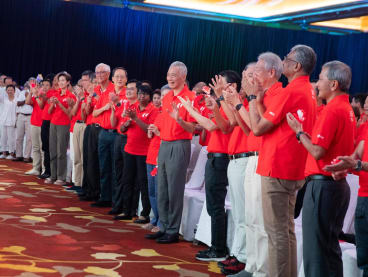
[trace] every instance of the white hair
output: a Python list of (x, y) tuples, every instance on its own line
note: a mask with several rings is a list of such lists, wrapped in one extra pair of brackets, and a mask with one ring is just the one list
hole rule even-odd
[(95, 69), (96, 71), (98, 67), (103, 67), (105, 71), (110, 72), (111, 72), (111, 69), (109, 65), (103, 63), (99, 63), (96, 67)]
[(277, 80), (280, 78), (283, 71), (283, 65), (281, 60), (279, 56), (271, 52), (267, 52), (260, 54), (258, 57), (258, 61), (260, 60), (264, 61), (266, 70), (270, 70), (274, 69), (275, 71), (275, 76)]
[(187, 69), (186, 65), (182, 62), (178, 61), (173, 62), (170, 66), (170, 68), (173, 67), (178, 67), (182, 75), (186, 76), (187, 74)]

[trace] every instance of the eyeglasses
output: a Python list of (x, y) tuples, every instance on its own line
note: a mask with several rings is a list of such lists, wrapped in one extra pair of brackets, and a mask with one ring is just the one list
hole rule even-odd
[(298, 61), (288, 58), (290, 57), (284, 56), (284, 61), (293, 61), (291, 62), (300, 63)]

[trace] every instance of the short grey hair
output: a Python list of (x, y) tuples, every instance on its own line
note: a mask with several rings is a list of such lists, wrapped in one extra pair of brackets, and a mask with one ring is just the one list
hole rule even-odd
[(340, 90), (344, 92), (348, 92), (349, 89), (351, 84), (352, 75), (351, 68), (346, 64), (340, 61), (334, 60), (336, 61), (332, 61), (325, 63), (322, 67), (323, 69), (327, 69), (328, 70), (327, 74), (327, 78), (332, 81), (332, 80), (336, 80), (338, 83)]
[(111, 72), (111, 69), (109, 65), (103, 63), (99, 63), (95, 68), (96, 71), (98, 67), (103, 67), (105, 71), (110, 72)]
[(167, 83), (166, 85), (162, 86), (160, 90), (161, 90), (161, 92), (165, 90), (171, 90), (171, 89)]
[(317, 56), (315, 52), (311, 47), (304, 45), (299, 44), (301, 45), (296, 45), (291, 49), (290, 53), (293, 52), (295, 53), (295, 60), (299, 63), (300, 63), (304, 71), (307, 75), (309, 75), (314, 71), (317, 59)]
[(251, 62), (249, 63), (245, 66), (245, 67), (243, 71), (246, 71), (249, 67), (257, 65), (256, 64), (256, 62)]
[(182, 62), (178, 61), (173, 62), (170, 66), (170, 68), (173, 67), (177, 67), (179, 68), (182, 75), (186, 76), (187, 74), (187, 69), (186, 65)]
[(279, 56), (274, 53), (270, 52), (266, 52), (264, 53), (263, 53), (258, 56), (258, 61), (260, 60), (264, 61), (266, 70), (270, 70), (274, 69), (275, 71), (275, 76), (277, 80), (280, 78), (283, 71), (283, 65), (281, 60)]

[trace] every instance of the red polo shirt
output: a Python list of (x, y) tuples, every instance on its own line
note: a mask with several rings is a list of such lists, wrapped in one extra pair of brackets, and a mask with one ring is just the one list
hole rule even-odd
[[(231, 155), (243, 153), (248, 152), (248, 142), (247, 144), (248, 137), (243, 131), (240, 126), (235, 126), (230, 138), (228, 146), (228, 154)], [(248, 103), (246, 99), (243, 101), (243, 105), (247, 105)]]
[[(262, 137), (256, 137), (252, 131), (251, 130), (249, 134), (247, 137), (247, 151), (250, 152), (258, 152), (260, 148), (262, 139)], [(245, 99), (243, 104), (246, 110), (249, 112), (249, 104), (247, 100)], [(267, 97), (267, 95), (265, 95), (265, 100)]]
[(265, 97), (264, 102), (266, 110), (263, 116), (274, 124), (274, 128), (267, 133), (263, 135), (259, 156), (257, 171), (258, 175), (289, 180), (300, 180), (304, 179), (305, 164), (307, 156), (307, 151), (297, 140), (294, 132), (289, 126), (286, 119), (286, 114), (290, 112), (302, 123), (303, 129), (306, 133), (311, 133), (316, 117), (317, 109), (315, 93), (309, 81), (309, 76), (304, 76), (294, 79), (284, 90), (279, 82), (275, 84), (266, 92), (267, 97)]
[[(63, 110), (57, 104), (52, 113), (51, 123), (55, 125), (68, 125), (70, 124), (70, 120), (67, 114), (65, 114)], [(68, 97), (76, 101), (76, 97), (68, 90), (65, 91), (67, 92), (63, 95), (59, 94), (61, 93), (61, 89), (57, 90), (54, 95), (65, 108), (69, 108), (67, 101)]]
[(332, 163), (330, 162), (338, 156), (344, 156), (351, 155), (354, 150), (354, 138), (356, 130), (356, 122), (354, 114), (349, 102), (349, 96), (346, 94), (341, 95), (337, 96), (328, 103), (322, 112), (311, 133), (311, 140), (313, 144), (323, 147), (326, 151), (325, 155), (320, 160), (316, 161), (311, 154), (308, 153), (307, 163), (305, 170), (305, 176), (316, 174), (330, 175), (332, 174), (321, 169)]
[(42, 114), (43, 112), (41, 108), (40, 108), (38, 103), (35, 97), (32, 97), (32, 104), (33, 109), (30, 121), (31, 125), (41, 127), (42, 123)]
[[(195, 98), (193, 106), (197, 109), (200, 114), (205, 117), (211, 119), (213, 118), (213, 112), (206, 107), (205, 102), (205, 95), (201, 94)], [(210, 138), (211, 132), (210, 132), (205, 129), (201, 130), (203, 131), (199, 131), (196, 133), (200, 135), (199, 144), (203, 146), (207, 146)]]
[[(124, 151), (130, 154), (135, 155), (141, 155), (146, 156), (147, 154), (149, 144), (151, 140), (147, 137), (147, 133), (133, 120), (127, 130), (127, 142), (125, 146)], [(136, 109), (137, 117), (147, 124), (152, 124), (156, 118), (159, 112), (157, 108), (151, 103), (150, 103), (141, 111), (138, 104)]]
[[(115, 88), (113, 83), (111, 82), (110, 81), (108, 86), (104, 92), (101, 91), (101, 87), (99, 86), (94, 89), (101, 92), (99, 99), (98, 99), (94, 109), (97, 110), (103, 107), (107, 104), (111, 102), (110, 99), (110, 93), (115, 93)], [(107, 129), (113, 129), (115, 128), (111, 126), (110, 115), (111, 117), (111, 109), (108, 110), (103, 112), (92, 121), (96, 123), (100, 124), (102, 128)]]
[[(215, 129), (217, 130), (211, 131), (211, 134), (207, 149), (209, 153), (228, 153), (228, 147), (230, 138), (232, 133), (225, 134), (219, 129)], [(227, 120), (227, 117), (222, 108), (220, 108), (220, 112), (223, 117)], [(216, 123), (215, 117), (212, 122)]]
[[(99, 109), (99, 107), (97, 107), (97, 104), (100, 103), (100, 105), (105, 101), (107, 100), (109, 103), (109, 95), (111, 92), (115, 92), (115, 87), (113, 83), (109, 81), (109, 83), (105, 91), (102, 91), (101, 85), (96, 86), (93, 93), (99, 96), (95, 104), (91, 113), (92, 114), (94, 109)], [(101, 125), (102, 127), (102, 118), (104, 113), (106, 113), (106, 111), (105, 111), (97, 117), (92, 116), (91, 123), (96, 123)], [(106, 94), (105, 99), (103, 100), (101, 99), (104, 93), (105, 94)], [(105, 105), (107, 103), (106, 101)]]
[(44, 107), (42, 111), (42, 119), (45, 120), (51, 120), (52, 116), (52, 114), (49, 114), (48, 111), (50, 105), (48, 101), (54, 95), (55, 91), (55, 90), (50, 89), (47, 93), (46, 91), (46, 97)]
[[(176, 104), (179, 110), (180, 117), (185, 121), (190, 122), (196, 122), (194, 120), (183, 106), (177, 96), (174, 96), (174, 92), (171, 90), (163, 97), (162, 102), (162, 109), (163, 121), (164, 123), (159, 126), (160, 129), (161, 139), (166, 141), (183, 140), (192, 140), (192, 134), (186, 131), (170, 116), (169, 112), (172, 111), (172, 103)], [(185, 85), (181, 92), (177, 95), (185, 99), (188, 97), (190, 101), (194, 101), (195, 95), (192, 91), (190, 91), (186, 85)]]
[[(86, 124), (87, 126), (93, 123), (93, 120), (94, 118), (92, 114), (93, 112), (93, 110), (97, 102), (96, 98), (94, 97), (92, 97), (90, 107), (90, 113), (86, 115)], [(83, 104), (84, 102), (86, 106), (87, 104), (87, 97), (86, 97), (83, 102)]]
[[(358, 196), (363, 197), (368, 197), (368, 172), (364, 171), (359, 171), (361, 172), (358, 172), (359, 177), (359, 181), (360, 187), (358, 192)], [(365, 142), (363, 155), (362, 157), (362, 161), (367, 162), (368, 162), (368, 141), (366, 138)], [(368, 134), (366, 131), (365, 133), (365, 137), (367, 138)]]
[[(130, 104), (128, 100), (122, 100), (121, 103), (120, 107), (117, 107), (115, 111), (115, 116), (117, 120), (116, 128), (118, 133), (123, 134), (121, 131), (121, 127), (126, 121), (130, 119), (129, 117), (123, 117), (122, 115), (124, 111), (124, 109), (132, 109), (136, 110), (139, 104), (139, 102), (138, 101), (134, 102), (136, 103)], [(126, 134), (126, 133), (127, 132), (123, 133)]]
[[(160, 136), (158, 136), (154, 135), (150, 142), (148, 150), (147, 155), (146, 163), (149, 164), (153, 165), (157, 165), (157, 160), (161, 142), (161, 140)], [(162, 119), (162, 115), (163, 114), (159, 113), (156, 118), (153, 124), (157, 126), (159, 126)]]

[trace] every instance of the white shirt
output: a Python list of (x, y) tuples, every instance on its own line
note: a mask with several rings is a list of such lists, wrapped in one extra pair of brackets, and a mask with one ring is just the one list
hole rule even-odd
[[(32, 114), (33, 109), (34, 108), (30, 105), (25, 104), (21, 106), (18, 106), (16, 112), (19, 113), (30, 115)], [(17, 102), (21, 102), (26, 100), (26, 93), (29, 91), (24, 90), (20, 92), (19, 92), (17, 96), (15, 97)]]
[(1, 96), (0, 97), (0, 103), (2, 103), (2, 107), (0, 115), (0, 125), (5, 126), (11, 126), (15, 127), (16, 121), (16, 111), (17, 103), (15, 98), (11, 101), (7, 98), (9, 97), (4, 97), (4, 95), (3, 95)]

